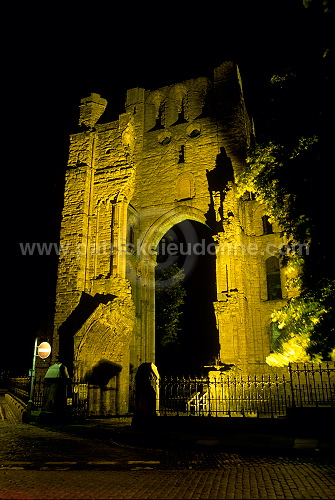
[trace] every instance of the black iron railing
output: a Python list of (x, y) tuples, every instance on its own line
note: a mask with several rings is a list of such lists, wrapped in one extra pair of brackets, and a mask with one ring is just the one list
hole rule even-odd
[[(67, 387), (66, 393), (68, 410), (74, 416), (79, 418), (87, 416), (88, 410), (88, 384), (80, 381), (70, 381)], [(20, 400), (23, 404), (27, 404), (29, 400), (31, 377), (17, 377), (8, 379), (8, 392)], [(32, 402), (33, 400), (33, 409), (38, 410), (43, 408), (44, 400), (44, 378), (39, 378), (34, 380), (33, 395)]]
[(302, 364), (289, 365), (286, 374), (256, 375), (239, 375), (227, 372), (212, 372), (205, 377), (175, 377), (161, 378), (160, 383), (159, 399), (160, 415), (228, 416), (267, 416), (272, 417), (285, 415), (287, 408), (313, 406), (318, 407), (335, 406), (335, 364), (324, 363), (318, 364), (306, 363)]
[[(335, 407), (335, 363), (324, 363), (317, 364), (310, 363), (289, 365), (287, 370), (284, 374), (258, 375), (238, 375), (232, 372), (211, 372), (207, 377), (171, 377), (161, 378), (159, 382), (159, 403), (160, 415), (185, 415), (226, 417), (241, 416), (270, 417), (285, 416), (287, 408), (302, 407)], [(83, 418), (92, 413), (90, 405), (94, 403), (94, 388), (86, 383), (71, 380), (67, 388), (67, 403), (69, 412), (77, 418)], [(27, 377), (9, 378), (8, 387), (9, 392), (24, 403), (28, 403), (31, 379)], [(44, 379), (34, 379), (33, 407), (40, 410), (43, 406), (44, 388)], [(107, 404), (101, 414), (111, 415), (114, 410)]]
[(290, 394), (287, 387), (289, 381), (278, 375), (274, 377), (266, 376), (240, 376), (217, 373), (215, 377), (211, 376), (200, 378), (189, 378), (161, 379), (160, 386), (160, 414), (165, 415), (226, 416), (257, 416), (264, 414), (272, 416), (279, 415), (285, 415), (287, 406), (291, 403)]
[(289, 365), (290, 382), (291, 388), (293, 406), (298, 407), (309, 407), (307, 406), (323, 407), (328, 406), (335, 407), (335, 369), (334, 364), (324, 363), (316, 364), (306, 363), (302, 364)]

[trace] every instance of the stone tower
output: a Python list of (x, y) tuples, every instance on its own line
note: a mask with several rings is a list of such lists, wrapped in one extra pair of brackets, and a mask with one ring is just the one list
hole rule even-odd
[(248, 193), (238, 197), (235, 176), (244, 169), (247, 149), (253, 134), (252, 125), (246, 110), (238, 68), (233, 62), (226, 62), (214, 70), (213, 77), (200, 77), (153, 90), (134, 88), (127, 91), (125, 111), (116, 121), (106, 123), (102, 120), (107, 101), (95, 93), (81, 101), (79, 123), (83, 130), (71, 136), (61, 229), (61, 251), (58, 274), (53, 353), (59, 353), (75, 379), (87, 379), (92, 386), (90, 401), (90, 414), (123, 413), (127, 411), (130, 380), (130, 365), (133, 373), (142, 362), (155, 362), (155, 280), (156, 248), (162, 237), (173, 226), (187, 219), (211, 226), (216, 256), (216, 299), (213, 304), (218, 332), (221, 362), (238, 364), (243, 370), (251, 372), (263, 366), (271, 348), (270, 313), (285, 301), (285, 289), (278, 262), (277, 250), (284, 243), (278, 226), (269, 224), (263, 207)]

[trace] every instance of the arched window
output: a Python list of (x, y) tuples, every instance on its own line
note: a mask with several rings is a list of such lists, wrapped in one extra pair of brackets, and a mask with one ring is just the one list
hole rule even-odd
[(180, 84), (176, 84), (170, 90), (166, 99), (166, 115), (165, 126), (176, 125), (188, 122), (187, 121), (188, 115), (187, 90), (185, 85)]
[(192, 86), (192, 90), (189, 96), (189, 104), (188, 108), (189, 114), (188, 119), (191, 121), (195, 119), (195, 118), (209, 116), (209, 104), (208, 99), (211, 83), (208, 78), (202, 77), (195, 80)]
[(263, 234), (273, 234), (273, 229), (272, 225), (269, 221), (269, 217), (266, 215), (265, 214), (262, 218), (263, 232)]
[(165, 124), (165, 102), (164, 97), (161, 92), (155, 91), (150, 94), (146, 102), (146, 130), (149, 131), (163, 129)]
[(281, 279), (280, 274), (280, 266), (279, 259), (274, 256), (267, 258), (266, 263), (266, 270), (267, 288), (268, 300), (282, 299)]
[(158, 130), (164, 128), (163, 121), (163, 104), (160, 104), (156, 117), (156, 122), (154, 128), (156, 130)]
[(183, 97), (180, 102), (178, 108), (178, 116), (177, 121), (173, 124), (175, 125), (180, 124), (188, 122), (187, 121), (185, 117), (185, 98)]

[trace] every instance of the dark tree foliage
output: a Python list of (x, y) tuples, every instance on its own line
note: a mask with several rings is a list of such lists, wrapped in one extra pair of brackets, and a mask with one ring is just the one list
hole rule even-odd
[[(241, 191), (247, 189), (256, 193), (256, 198), (264, 203), (270, 215), (278, 221), (292, 244), (309, 244), (299, 256), (300, 270), (300, 296), (292, 299), (276, 318), (287, 332), (281, 337), (283, 341), (295, 335), (305, 339), (305, 349), (308, 355), (317, 355), (317, 359), (327, 359), (335, 345), (335, 319), (334, 315), (335, 271), (333, 249), (332, 221), (333, 205), (332, 169), (333, 163), (333, 142), (331, 138), (333, 91), (332, 72), (334, 61), (334, 54), (332, 50), (322, 47), (308, 57), (302, 52), (301, 59), (291, 63), (289, 67), (283, 65), (269, 79), (263, 96), (263, 107), (258, 118), (258, 134), (255, 144), (249, 153), (248, 168), (238, 181)], [(282, 264), (286, 265), (298, 256), (290, 254), (283, 257)], [(279, 343), (277, 352), (283, 352), (283, 344)]]
[(180, 334), (181, 330), (180, 323), (180, 317), (182, 313), (182, 308), (186, 294), (186, 292), (181, 282), (184, 278), (184, 274), (177, 264), (173, 264), (166, 268), (158, 268), (156, 272), (155, 312), (156, 322), (156, 345), (157, 361), (158, 367), (164, 371), (164, 364), (168, 359), (170, 363), (174, 363), (178, 364), (181, 347), (181, 341)]

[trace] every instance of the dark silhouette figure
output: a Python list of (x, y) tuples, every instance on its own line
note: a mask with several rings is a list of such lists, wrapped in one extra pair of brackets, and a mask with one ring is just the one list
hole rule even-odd
[(157, 404), (159, 397), (158, 391), (159, 391), (158, 387), (159, 375), (156, 367), (153, 363), (147, 362), (140, 365), (135, 376), (135, 410), (132, 423), (133, 427), (150, 427), (152, 424), (153, 418), (157, 416)]

